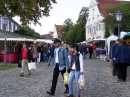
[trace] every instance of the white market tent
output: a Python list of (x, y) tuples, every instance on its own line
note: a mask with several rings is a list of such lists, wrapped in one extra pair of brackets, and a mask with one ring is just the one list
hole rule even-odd
[(33, 41), (38, 42), (44, 42), (49, 43), (53, 43), (53, 41), (48, 39), (37, 39)]
[(123, 38), (126, 33), (127, 35), (127, 32), (123, 32), (123, 30), (120, 34), (120, 38), (122, 39)]
[(93, 41), (105, 41), (107, 39), (93, 39)]
[(110, 41), (113, 41), (118, 39), (118, 37), (113, 35), (109, 37), (106, 39), (107, 44), (106, 42), (107, 50), (108, 54), (110, 50)]
[[(42, 42), (49, 43), (53, 43), (53, 41), (48, 39), (33, 39), (21, 38), (7, 38), (6, 37), (6, 41), (22, 41), (35, 42)], [(0, 38), (0, 41), (4, 41), (5, 39), (5, 38)]]

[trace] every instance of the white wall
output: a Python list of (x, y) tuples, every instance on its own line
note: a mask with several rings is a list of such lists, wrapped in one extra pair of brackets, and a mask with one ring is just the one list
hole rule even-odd
[(53, 38), (58, 38), (56, 27), (54, 25), (54, 29)]
[(90, 40), (91, 39), (92, 41), (93, 37), (95, 39), (104, 38), (104, 23), (103, 25), (102, 20), (105, 18), (100, 14), (97, 4), (99, 3), (94, 0), (92, 0), (89, 7), (89, 14), (88, 19), (86, 25), (86, 40)]

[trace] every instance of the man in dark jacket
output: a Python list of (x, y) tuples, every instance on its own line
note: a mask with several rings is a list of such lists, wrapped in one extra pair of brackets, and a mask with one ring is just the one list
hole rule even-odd
[[(115, 58), (115, 53), (117, 48), (120, 44), (120, 39), (118, 39), (115, 44), (112, 45), (112, 58)], [(117, 73), (116, 68), (114, 64), (115, 61), (113, 61), (113, 71), (112, 72), (113, 76), (116, 76), (116, 71)]]
[(126, 46), (126, 42), (123, 40), (121, 40), (121, 45), (117, 47), (116, 51), (115, 52), (114, 60), (115, 60), (114, 64), (117, 70), (118, 83), (120, 81), (126, 82), (124, 81), (126, 81), (127, 73), (127, 68), (129, 64), (130, 66), (130, 49)]

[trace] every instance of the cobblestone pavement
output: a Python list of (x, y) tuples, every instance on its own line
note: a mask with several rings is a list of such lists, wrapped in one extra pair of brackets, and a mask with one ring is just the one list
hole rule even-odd
[[(32, 75), (27, 75), (27, 70), (25, 73), (25, 77), (21, 77), (19, 76), (20, 68), (18, 68), (6, 71), (0, 71), (0, 97), (51, 97), (47, 93), (46, 95), (46, 91), (50, 89), (52, 79), (53, 69), (52, 71), (52, 66), (47, 66), (47, 63), (41, 63), (37, 65), (37, 69), (33, 72), (32, 71)], [(130, 79), (127, 79), (127, 82), (123, 83), (117, 83), (117, 78), (112, 76), (111, 73), (111, 67), (108, 65), (111, 63), (107, 62), (101, 61), (97, 59), (91, 60), (84, 60), (84, 64), (86, 87), (82, 92), (81, 97), (130, 97)], [(52, 97), (66, 97), (65, 96), (67, 95), (63, 93), (65, 91), (65, 87), (63, 84), (63, 80), (61, 75), (60, 74), (58, 82), (55, 96)], [(75, 89), (75, 84), (74, 87)]]

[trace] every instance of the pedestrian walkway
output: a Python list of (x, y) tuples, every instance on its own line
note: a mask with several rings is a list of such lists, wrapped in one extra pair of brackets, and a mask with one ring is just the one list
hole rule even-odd
[[(25, 73), (25, 77), (21, 77), (19, 76), (20, 68), (18, 68), (6, 71), (0, 71), (0, 97), (51, 97), (50, 95), (46, 94), (46, 91), (50, 89), (52, 78), (53, 71), (52, 66), (47, 66), (47, 63), (41, 63), (37, 65), (37, 69), (33, 72), (32, 71), (32, 75), (28, 76), (26, 71)], [(117, 83), (117, 78), (114, 76), (112, 76), (111, 71), (110, 63), (108, 62), (101, 61), (97, 59), (93, 59), (89, 60), (90, 59), (85, 59), (84, 62), (86, 64), (84, 64), (86, 87), (83, 93), (83, 90), (82, 93), (81, 97), (130, 97), (130, 79), (126, 79), (128, 80), (124, 83)], [(54, 96), (52, 97), (64, 97), (68, 94), (64, 94), (65, 88), (65, 87), (63, 84), (63, 80), (61, 75), (60, 73), (59, 78), (57, 85), (57, 88)]]

